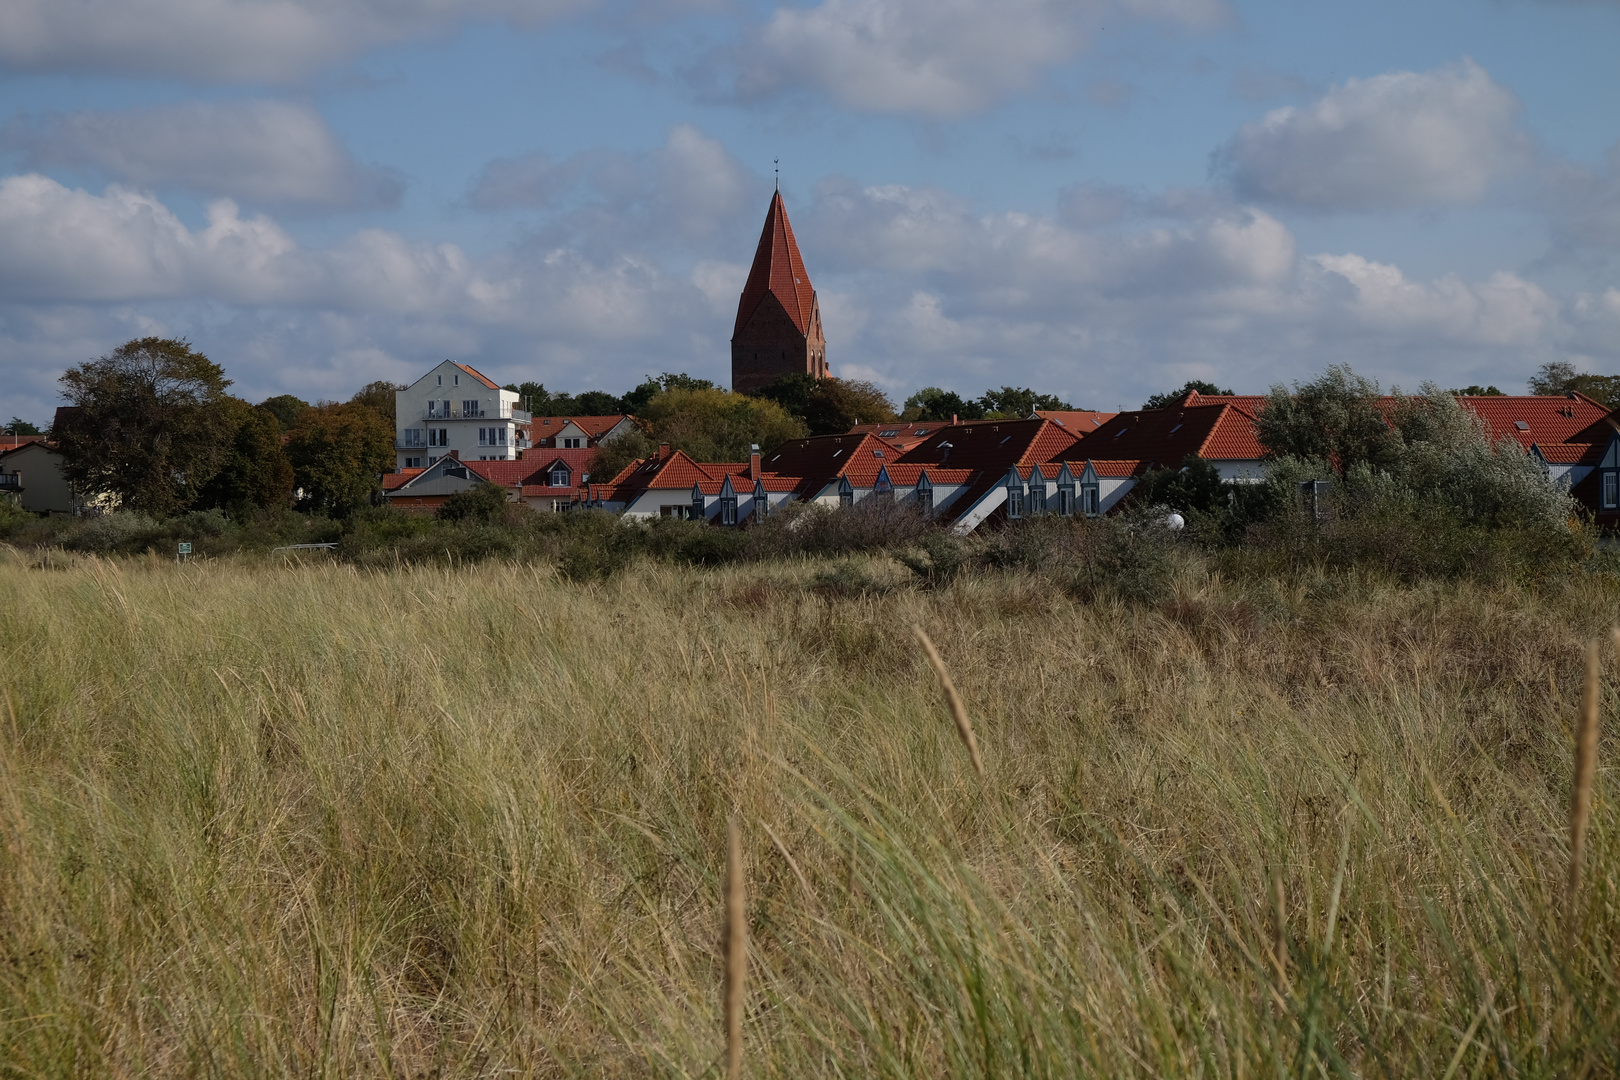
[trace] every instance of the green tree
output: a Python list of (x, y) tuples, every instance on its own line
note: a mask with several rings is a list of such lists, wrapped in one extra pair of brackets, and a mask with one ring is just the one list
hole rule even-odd
[(396, 392), (405, 388), (386, 380), (381, 380), (366, 384), (350, 399), (350, 403), (369, 408), (385, 418), (392, 429), (396, 424)]
[(17, 436), (41, 435), (42, 431), (33, 424), (14, 416), (8, 425), (4, 429), (2, 433)]
[(1004, 386), (999, 389), (988, 390), (977, 400), (985, 418), (1028, 418), (1036, 410), (1071, 410), (1073, 406), (1054, 395), (1037, 393), (1030, 389)]
[(893, 403), (882, 390), (870, 382), (847, 380), (832, 377), (817, 379), (805, 372), (781, 377), (754, 395), (772, 400), (804, 422), (812, 435), (835, 434), (850, 430), (854, 425), (897, 420)]
[(1229, 396), (1234, 395), (1231, 389), (1220, 389), (1216, 384), (1202, 380), (1189, 380), (1179, 390), (1151, 395), (1142, 405), (1143, 410), (1149, 410), (1165, 408), (1181, 400), (1191, 391), (1206, 395)]
[(300, 426), (287, 437), (286, 453), (293, 469), (296, 486), (302, 491), (301, 504), (309, 509), (334, 515), (345, 515), (365, 504), (378, 488), (380, 475), (394, 467), (394, 431), (389, 422), (370, 408), (350, 403), (314, 406), (305, 413)]
[(202, 507), (222, 509), (239, 518), (254, 509), (291, 505), (294, 480), (293, 470), (282, 444), (282, 431), (277, 417), (269, 411), (228, 395), (221, 400), (220, 408), (234, 426), (234, 433), (220, 469), (201, 492), (196, 504)]
[(1504, 396), (1504, 392), (1493, 385), (1483, 387), (1476, 384), (1467, 387), (1446, 391), (1454, 395), (1467, 396)]
[(1212, 512), (1224, 508), (1232, 487), (1224, 483), (1217, 468), (1201, 457), (1189, 455), (1177, 469), (1159, 468), (1152, 469), (1131, 492), (1131, 503), (1143, 506), (1165, 506), (1178, 511)]
[(266, 412), (275, 418), (281, 431), (285, 432), (297, 426), (304, 412), (310, 407), (308, 403), (290, 394), (284, 394), (271, 397), (260, 403), (255, 407)]
[(750, 444), (759, 444), (767, 453), (787, 440), (808, 435), (807, 426), (775, 402), (715, 389), (687, 390), (674, 388), (651, 399), (641, 418), (651, 425), (653, 442), (667, 443), (701, 461), (746, 461)]
[(1281, 384), (1273, 386), (1257, 422), (1257, 435), (1269, 458), (1287, 457), (1327, 461), (1340, 473), (1361, 464), (1384, 469), (1398, 458), (1403, 441), (1379, 407), (1381, 392), (1377, 382), (1355, 374), (1347, 365), (1331, 365), (1320, 377), (1303, 384), (1296, 383), (1292, 394)]
[(469, 489), (451, 494), (434, 514), (438, 520), (459, 522), (464, 521), (488, 522), (504, 515), (508, 508), (508, 491), (500, 485), (486, 480)]
[(1580, 373), (1570, 362), (1554, 361), (1543, 364), (1528, 382), (1531, 394), (1561, 396), (1579, 392), (1609, 409), (1620, 407), (1620, 376), (1608, 376)]
[(982, 419), (985, 411), (979, 402), (962, 399), (957, 393), (936, 387), (924, 387), (906, 399), (902, 419), (909, 421), (946, 422), (954, 416), (964, 420)]
[(518, 408), (538, 416), (555, 415), (546, 411), (551, 395), (540, 382), (526, 381), (520, 384), (508, 384), (502, 388), (519, 394)]
[(53, 433), (62, 450), (66, 478), (78, 491), (112, 493), (128, 508), (159, 517), (181, 512), (192, 504), (220, 468), (234, 434), (229, 416), (219, 405), (229, 384), (221, 367), (191, 348), (187, 340), (151, 337), (129, 341), (107, 355), (69, 369), (59, 381), (70, 408), (63, 411)]
[(593, 482), (606, 483), (613, 479), (627, 465), (634, 461), (652, 456), (657, 451), (659, 444), (657, 440), (642, 430), (638, 429), (598, 443), (589, 470)]

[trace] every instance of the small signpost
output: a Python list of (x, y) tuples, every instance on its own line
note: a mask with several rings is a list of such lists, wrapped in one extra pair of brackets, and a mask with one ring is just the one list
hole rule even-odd
[(189, 561), (189, 556), (192, 551), (192, 544), (189, 542), (179, 542), (177, 546), (177, 562)]

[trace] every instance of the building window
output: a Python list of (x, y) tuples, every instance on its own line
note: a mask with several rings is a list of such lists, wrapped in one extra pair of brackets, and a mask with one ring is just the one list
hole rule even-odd
[(453, 385), (459, 385), (459, 374), (453, 375)]
[(491, 434), (492, 429), (481, 427), (478, 430), (478, 440), (480, 446), (486, 446), (493, 442)]
[(422, 468), (422, 457), (406, 457), (404, 467), (407, 468)]
[(1057, 487), (1057, 503), (1056, 512), (1061, 516), (1072, 516), (1075, 512), (1075, 485), (1071, 483), (1060, 483)]
[(697, 520), (706, 520), (704, 495), (699, 485), (695, 484), (691, 496), (692, 519)]
[(1099, 486), (1094, 484), (1089, 484), (1081, 486), (1081, 512), (1088, 517), (1095, 517), (1099, 515), (1100, 493)]
[(841, 477), (839, 488), (839, 502), (841, 507), (847, 508), (853, 506), (855, 500), (853, 487), (847, 477)]
[(687, 504), (665, 504), (660, 506), (660, 516), (682, 520), (689, 520), (693, 517), (692, 506)]
[(1603, 471), (1602, 476), (1602, 505), (1604, 509), (1614, 509), (1620, 506), (1620, 472), (1612, 471)]
[(1007, 517), (1012, 520), (1022, 519), (1024, 507), (1024, 497), (1021, 485), (1008, 484), (1006, 502), (1007, 510)]
[(753, 495), (754, 505), (753, 510), (756, 516), (761, 518), (767, 516), (770, 512), (768, 496), (762, 480), (756, 480)]
[(738, 506), (738, 500), (735, 494), (721, 496), (720, 501), (720, 524), (728, 526), (733, 526), (737, 524)]
[(577, 449), (582, 448), (583, 438), (575, 437), (571, 437), (562, 439), (563, 448)]
[(551, 470), (550, 476), (550, 486), (557, 487), (566, 487), (570, 485), (571, 477), (571, 471), (565, 466), (560, 465)]
[(483, 416), (479, 401), (475, 400), (462, 400), (462, 414), (464, 418), (475, 418)]
[(1032, 476), (1029, 488), (1029, 514), (1044, 514), (1047, 509), (1047, 493), (1044, 481), (1039, 479), (1039, 470), (1036, 470), (1036, 474)]

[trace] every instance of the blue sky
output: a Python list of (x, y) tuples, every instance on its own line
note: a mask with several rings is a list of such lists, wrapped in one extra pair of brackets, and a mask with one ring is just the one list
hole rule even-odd
[(1548, 359), (1610, 374), (1620, 367), (1620, 2), (1261, 3), (1238, 0), (810, 0), (800, 4), (561, 0), (10, 0), (0, 25), (0, 413), (47, 422), (62, 369), (143, 334), (183, 335), (226, 367), (244, 397), (342, 398), (372, 378), (407, 380), (445, 356), (475, 364), (501, 381), (537, 379), (556, 390), (623, 389), (663, 369), (727, 379), (729, 326), (780, 158), (784, 196), (820, 296), (834, 373), (878, 381), (898, 399), (928, 383), (975, 394), (994, 384), (1032, 385), (1094, 408), (1126, 407), (1195, 376), (1253, 393), (1343, 361), (1389, 385), (1494, 383), (1512, 391)]

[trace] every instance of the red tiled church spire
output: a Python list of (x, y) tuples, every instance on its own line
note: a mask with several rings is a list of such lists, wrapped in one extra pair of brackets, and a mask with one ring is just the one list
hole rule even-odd
[(827, 376), (824, 340), (816, 295), (806, 270), (779, 191), (773, 195), (750, 273), (741, 296), (732, 341), (732, 390), (747, 393), (762, 388), (785, 374), (804, 373), (819, 378)]

